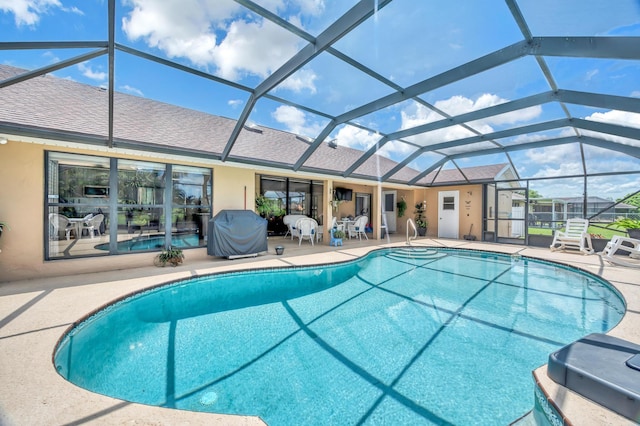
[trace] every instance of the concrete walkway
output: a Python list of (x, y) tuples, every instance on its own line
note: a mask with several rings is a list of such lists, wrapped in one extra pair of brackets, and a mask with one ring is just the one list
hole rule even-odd
[[(326, 244), (312, 246), (306, 241), (299, 247), (297, 241), (277, 237), (269, 239), (269, 253), (255, 258), (231, 260), (208, 257), (204, 248), (186, 251), (185, 263), (177, 267), (158, 268), (151, 266), (99, 273), (0, 283), (0, 382), (3, 390), (0, 396), (0, 425), (112, 425), (117, 424), (140, 425), (248, 425), (263, 424), (259, 418), (190, 412), (140, 405), (95, 394), (75, 386), (58, 375), (52, 364), (53, 351), (58, 340), (69, 326), (91, 312), (126, 294), (169, 281), (217, 272), (258, 268), (316, 264), (349, 260), (362, 256), (374, 249), (391, 246), (404, 246), (404, 238), (396, 237), (389, 241), (345, 241), (344, 247), (330, 247)], [(623, 294), (627, 304), (627, 312), (621, 323), (609, 333), (640, 344), (640, 273), (636, 270), (605, 264), (597, 255), (585, 256), (575, 252), (552, 253), (547, 249), (454, 240), (424, 239), (415, 240), (414, 245), (454, 247), (509, 253), (560, 262), (586, 270), (607, 279)], [(546, 377), (546, 366), (536, 370), (545, 392), (573, 424), (633, 424), (623, 418), (557, 385)], [(282, 256), (275, 255), (275, 246), (282, 244), (286, 249)]]

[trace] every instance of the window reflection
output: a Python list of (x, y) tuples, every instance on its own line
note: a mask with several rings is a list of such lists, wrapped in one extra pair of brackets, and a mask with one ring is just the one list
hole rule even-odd
[(49, 155), (47, 175), (47, 216), (46, 239), (48, 243), (45, 247), (50, 258), (79, 256), (90, 254), (106, 254), (95, 250), (94, 246), (109, 238), (105, 235), (109, 225), (109, 177), (110, 169), (109, 160), (101, 157), (72, 155), (59, 153)]
[[(103, 255), (145, 250), (158, 250), (168, 245), (186, 248), (206, 245), (206, 229), (211, 213), (211, 171), (207, 169), (138, 161), (59, 153), (48, 153), (47, 168), (47, 217), (46, 238), (48, 242), (45, 255), (47, 259)], [(170, 185), (170, 196), (166, 196), (165, 188)], [(166, 212), (171, 212), (170, 219), (166, 217)], [(111, 200), (116, 193), (118, 200)], [(111, 166), (112, 162), (116, 165), (114, 171)]]

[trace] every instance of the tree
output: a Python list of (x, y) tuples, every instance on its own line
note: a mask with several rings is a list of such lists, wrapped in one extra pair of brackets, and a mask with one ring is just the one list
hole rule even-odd
[(534, 198), (540, 198), (544, 197), (537, 191), (532, 189), (529, 189), (528, 192), (528, 197), (529, 199)]
[(640, 210), (640, 191), (636, 191), (635, 193), (631, 193), (626, 195), (623, 197), (616, 200), (616, 202), (624, 202), (624, 203), (638, 207)]

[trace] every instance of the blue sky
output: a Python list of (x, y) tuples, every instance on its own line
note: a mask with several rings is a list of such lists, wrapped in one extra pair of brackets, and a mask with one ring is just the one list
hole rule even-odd
[[(204, 71), (249, 88), (255, 87), (307, 43), (302, 39), (229, 0), (118, 0), (116, 8), (116, 42)], [(406, 87), (514, 43), (523, 38), (504, 0), (486, 0), (459, 2), (439, 2), (436, 8), (414, 0), (394, 0), (333, 46), (400, 87)], [(107, 0), (0, 0), (0, 41), (48, 41), (107, 40)], [(249, 92), (181, 73), (121, 52), (116, 53), (116, 90), (236, 119), (246, 104)], [(330, 115), (340, 114), (393, 92), (391, 88), (325, 52), (304, 66), (271, 93), (276, 96)], [(640, 0), (615, 0), (615, 8), (605, 1), (563, 0), (529, 0), (517, 2), (534, 36), (640, 36)], [(424, 94), (420, 98), (448, 114), (456, 115), (549, 90), (549, 84), (533, 57), (526, 57)], [(634, 97), (640, 97), (640, 62), (631, 61), (554, 57), (545, 59), (559, 88)], [(444, 118), (439, 114), (411, 100), (355, 120), (373, 131), (341, 125), (328, 137), (343, 145), (365, 150), (381, 138), (376, 132), (388, 133)], [(263, 0), (256, 3), (315, 37), (357, 2), (352, 0)], [(541, 177), (583, 173), (578, 143), (564, 146), (511, 153), (511, 157), (521, 177)], [(326, 126), (328, 118), (267, 99), (259, 100), (249, 120), (260, 125), (314, 137)], [(470, 124), (475, 129), (486, 132), (566, 117), (558, 104), (553, 103)], [(52, 50), (2, 51), (0, 62), (32, 70), (88, 51), (83, 50)], [(640, 170), (639, 159), (586, 147), (588, 172)], [(54, 72), (56, 76), (94, 85), (107, 85), (107, 60), (105, 56)], [(640, 127), (640, 115), (567, 105), (573, 116)], [(640, 188), (639, 175), (593, 180), (593, 191), (615, 197)], [(408, 138), (419, 146), (473, 135), (467, 128), (456, 127)], [(383, 148), (382, 154), (399, 162), (416, 149), (393, 140)], [(504, 154), (457, 160), (460, 167), (507, 162)], [(543, 195), (582, 195), (581, 180), (569, 190), (563, 185), (546, 184)], [(505, 145), (571, 134), (571, 129), (560, 129), (550, 133), (496, 141)], [(424, 167), (438, 158), (427, 154), (414, 162), (415, 167)], [(638, 140), (621, 142), (640, 147)]]

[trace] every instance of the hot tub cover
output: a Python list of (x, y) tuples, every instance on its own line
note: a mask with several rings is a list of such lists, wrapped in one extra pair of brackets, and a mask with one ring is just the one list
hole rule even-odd
[(268, 250), (267, 243), (267, 221), (252, 211), (248, 210), (222, 210), (214, 217), (209, 222), (207, 251), (208, 255), (227, 257), (257, 255), (257, 254)]
[(636, 422), (640, 421), (640, 372), (636, 367), (637, 357), (640, 353), (640, 345), (601, 333), (593, 333), (564, 347), (549, 356), (548, 371), (548, 376), (556, 382)]

